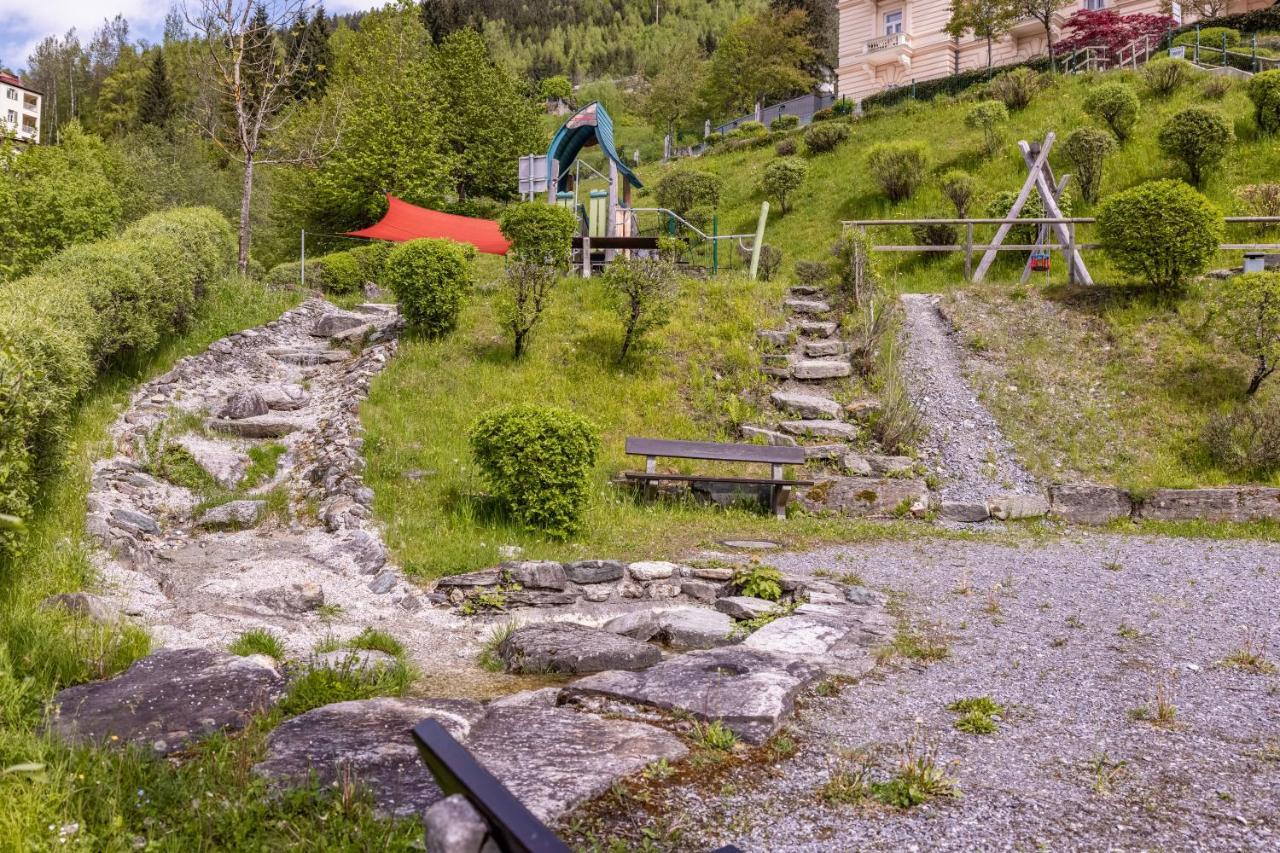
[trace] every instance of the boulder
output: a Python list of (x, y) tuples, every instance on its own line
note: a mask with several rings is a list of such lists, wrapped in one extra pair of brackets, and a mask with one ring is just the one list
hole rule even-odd
[(367, 584), (367, 588), (375, 594), (381, 595), (386, 594), (392, 591), (398, 582), (399, 578), (395, 572), (391, 570), (383, 570), (375, 575)]
[(795, 314), (816, 315), (828, 313), (832, 308), (827, 302), (819, 300), (797, 299), (788, 299), (784, 301), (784, 306), (791, 312)]
[(842, 359), (804, 359), (794, 363), (791, 369), (791, 373), (794, 378), (800, 380), (818, 380), (847, 377), (851, 375), (852, 369), (850, 362)]
[(109, 680), (78, 685), (58, 692), (53, 701), (54, 710), (47, 727), (58, 738), (73, 744), (138, 745), (164, 755), (181, 750), (197, 740), (218, 731), (235, 731), (244, 727), (253, 715), (276, 704), (287, 684), (271, 660), (262, 656), (240, 657), (206, 648), (164, 649), (134, 663), (126, 672)]
[(123, 528), (128, 532), (149, 535), (157, 535), (161, 532), (161, 528), (155, 519), (148, 515), (137, 511), (123, 508), (117, 508), (110, 511), (110, 526)]
[(1000, 520), (1012, 520), (1041, 517), (1047, 514), (1049, 510), (1049, 503), (1045, 497), (1038, 495), (1015, 495), (996, 496), (987, 498), (987, 507), (991, 517)]
[(572, 582), (585, 585), (611, 582), (619, 580), (623, 577), (624, 566), (621, 562), (608, 560), (585, 560), (565, 564), (563, 568), (567, 579)]
[(809, 337), (820, 338), (827, 338), (833, 336), (837, 329), (837, 323), (830, 321), (801, 320), (797, 325), (801, 334)]
[(631, 638), (643, 642), (650, 640), (658, 633), (660, 626), (657, 613), (653, 610), (637, 610), (614, 617), (603, 625), (603, 630)]
[(810, 437), (816, 437), (837, 438), (849, 441), (856, 440), (860, 433), (860, 428), (854, 424), (838, 421), (814, 419), (783, 421), (778, 425), (782, 431), (796, 435)]
[(743, 438), (749, 441), (761, 440), (766, 444), (772, 446), (797, 446), (795, 438), (773, 430), (756, 426), (744, 425), (740, 429)]
[(264, 605), (280, 613), (305, 613), (321, 607), (324, 603), (324, 591), (318, 584), (311, 582), (290, 584), (261, 590), (255, 594), (255, 598)]
[(644, 561), (632, 563), (628, 566), (628, 573), (632, 579), (642, 582), (669, 578), (676, 574), (679, 567), (674, 563), (663, 561)]
[(86, 592), (74, 592), (49, 596), (40, 603), (43, 609), (61, 609), (84, 617), (97, 624), (108, 624), (116, 622), (120, 614), (116, 607), (104, 599)]
[(1106, 524), (1118, 519), (1131, 517), (1134, 508), (1133, 499), (1127, 491), (1113, 487), (1085, 484), (1073, 484), (1050, 487), (1051, 515), (1069, 523), (1078, 524)]
[(207, 422), (207, 426), (212, 430), (250, 439), (265, 439), (280, 438), (298, 430), (303, 425), (294, 420), (268, 414), (236, 420), (223, 420), (215, 419)]
[(260, 385), (254, 389), (271, 410), (292, 411), (305, 407), (310, 402), (310, 395), (301, 385), (291, 384)]
[(1226, 487), (1195, 489), (1163, 489), (1155, 491), (1141, 503), (1137, 516), (1142, 519), (1175, 521), (1182, 520), (1200, 520), (1234, 522), (1245, 522), (1280, 519), (1280, 489), (1259, 487)]
[(977, 523), (986, 521), (990, 516), (989, 510), (986, 503), (967, 501), (944, 501), (939, 504), (939, 517), (943, 520), (962, 523)]
[(324, 315), (316, 324), (311, 333), (313, 337), (328, 338), (369, 323), (368, 316), (364, 315), (344, 312), (332, 312)]
[(735, 619), (746, 620), (752, 619), (775, 612), (778, 608), (778, 604), (763, 599), (747, 596), (729, 596), (716, 601), (715, 606), (717, 610)]
[(820, 395), (779, 390), (770, 395), (770, 401), (778, 408), (802, 418), (819, 419), (839, 419), (841, 412), (841, 405), (834, 400)]
[(225, 489), (234, 489), (240, 482), (250, 464), (248, 455), (222, 441), (212, 440), (199, 435), (187, 434), (174, 439), (174, 443), (188, 453), (197, 465)]
[(610, 631), (571, 623), (549, 622), (526, 626), (513, 631), (497, 648), (497, 654), (503, 661), (508, 672), (519, 673), (590, 673), (608, 670), (633, 670), (653, 665), (661, 659), (661, 653), (652, 645)]
[(491, 850), (497, 853), (496, 843), (491, 840), (489, 824), (479, 814), (463, 794), (454, 794), (428, 807), (423, 819), (427, 853), (484, 853), (483, 849), (488, 841)]
[(545, 589), (561, 591), (567, 587), (566, 572), (560, 563), (552, 561), (521, 561), (503, 564), (500, 569), (506, 573), (512, 582), (525, 589)]
[(268, 414), (269, 408), (265, 400), (255, 390), (243, 390), (234, 393), (227, 399), (217, 413), (217, 418), (237, 420)]
[(692, 652), (670, 658), (648, 669), (636, 672), (605, 672), (583, 678), (566, 686), (561, 694), (568, 699), (597, 696), (665, 709), (682, 711), (704, 721), (719, 720), (746, 741), (755, 744), (763, 743), (779, 729), (793, 709), (796, 695), (809, 683), (821, 675), (821, 670), (805, 662), (734, 644), (709, 651)]
[(726, 584), (707, 580), (695, 579), (681, 581), (680, 590), (683, 595), (694, 600), (710, 604), (717, 600), (725, 589)]
[(257, 525), (265, 514), (266, 502), (261, 500), (236, 500), (213, 507), (203, 513), (197, 522), (197, 526), (208, 529), (246, 529)]
[(859, 477), (825, 477), (799, 495), (799, 502), (811, 512), (830, 511), (852, 516), (890, 516), (921, 513), (927, 510), (929, 503), (928, 489), (923, 480), (914, 478), (879, 479)]
[(420, 756), (409, 730), (425, 718), (435, 719), (456, 739), (464, 742), (484, 715), (483, 706), (471, 700), (378, 698), (329, 704), (284, 721), (268, 736), (265, 759), (252, 769), (277, 787), (305, 786), (313, 773), (321, 786), (334, 788), (355, 780), (369, 789), (381, 814), (404, 816), (419, 814), (443, 796)]
[(710, 649), (725, 645), (733, 641), (734, 622), (728, 615), (717, 610), (698, 608), (681, 608), (660, 613), (658, 619), (660, 627), (657, 638), (671, 649), (681, 650)]

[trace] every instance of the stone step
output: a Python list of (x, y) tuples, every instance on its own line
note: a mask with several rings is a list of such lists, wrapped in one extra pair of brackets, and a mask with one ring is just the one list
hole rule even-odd
[(811, 358), (820, 358), (844, 355), (847, 351), (844, 343), (837, 339), (826, 339), (806, 342), (803, 347), (804, 356)]
[(849, 361), (836, 359), (808, 359), (794, 362), (791, 367), (791, 375), (798, 380), (819, 380), (846, 377), (852, 375), (852, 368)]
[(788, 366), (782, 367), (765, 365), (761, 367), (761, 373), (770, 377), (782, 379), (786, 379), (791, 377), (791, 368)]
[(762, 427), (750, 425), (744, 425), (739, 429), (742, 435), (746, 440), (762, 439), (768, 444), (774, 446), (796, 446), (797, 442), (794, 438), (777, 431)]
[(856, 440), (861, 432), (858, 426), (844, 422), (827, 420), (806, 419), (804, 420), (785, 421), (779, 424), (779, 430), (794, 435), (810, 437), (838, 438), (848, 440)]
[(798, 323), (796, 327), (803, 336), (814, 338), (827, 338), (833, 336), (837, 330), (837, 323), (829, 321), (805, 320)]
[(758, 339), (769, 345), (777, 347), (787, 347), (791, 345), (792, 341), (792, 333), (785, 330), (758, 330), (757, 335)]
[(850, 402), (845, 407), (845, 412), (854, 419), (860, 421), (867, 421), (881, 410), (881, 404), (879, 400), (874, 398), (861, 398)]
[(766, 353), (762, 355), (762, 363), (767, 366), (780, 367), (786, 367), (790, 365), (792, 358), (788, 353)]
[(795, 314), (814, 315), (826, 314), (832, 309), (827, 302), (819, 300), (797, 299), (786, 299), (783, 305), (791, 312)]
[(825, 289), (819, 286), (811, 285), (794, 285), (789, 288), (790, 294), (795, 297), (820, 297), (825, 298), (826, 294)]
[(779, 409), (804, 418), (840, 420), (842, 412), (841, 404), (828, 397), (812, 394), (778, 390), (770, 396), (771, 403)]
[(843, 459), (849, 453), (849, 444), (836, 444), (809, 445), (804, 447), (806, 460), (813, 461), (829, 461)]

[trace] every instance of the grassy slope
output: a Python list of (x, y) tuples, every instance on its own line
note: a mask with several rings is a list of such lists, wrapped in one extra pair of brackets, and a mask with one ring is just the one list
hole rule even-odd
[[(1055, 79), (1024, 111), (1013, 113), (1004, 133), (1009, 144), (991, 158), (981, 153), (980, 133), (963, 125), (973, 100), (909, 104), (863, 118), (853, 124), (850, 139), (833, 153), (807, 157), (810, 173), (789, 214), (779, 217), (773, 204), (767, 241), (784, 249), (786, 267), (798, 259), (823, 259), (839, 233), (841, 220), (955, 215), (936, 187), (936, 176), (955, 167), (971, 172), (978, 180), (981, 196), (970, 215), (984, 216), (986, 203), (996, 192), (1019, 189), (1027, 171), (1013, 143), (1020, 139), (1039, 140), (1052, 129), (1062, 141), (1074, 128), (1089, 123), (1080, 105), (1087, 90), (1098, 83), (1099, 77), (1065, 76)], [(1134, 137), (1106, 161), (1102, 197), (1149, 179), (1181, 175), (1181, 170), (1161, 157), (1154, 138), (1161, 124), (1174, 112), (1204, 102), (1198, 81), (1165, 100), (1144, 96)], [(1280, 147), (1272, 140), (1259, 138), (1253, 125), (1251, 104), (1238, 84), (1216, 105), (1233, 122), (1239, 140), (1223, 170), (1209, 181), (1203, 191), (1228, 213), (1234, 212), (1230, 193), (1237, 185), (1273, 180), (1280, 171)], [(775, 154), (770, 146), (746, 151), (719, 153), (697, 159), (695, 166), (721, 175), (726, 183), (719, 221), (721, 233), (752, 233), (763, 197), (758, 188), (761, 173)], [(865, 151), (876, 143), (909, 140), (923, 141), (931, 151), (930, 177), (914, 198), (892, 205), (879, 195), (865, 167)], [(886, 268), (906, 291), (941, 291), (964, 282), (961, 256), (931, 260), (912, 254), (885, 256)], [(1085, 259), (1096, 281), (1116, 282), (1116, 274), (1098, 252), (1090, 252)], [(1004, 255), (993, 280), (1017, 281), (1022, 262), (1011, 253)], [(880, 243), (910, 244), (914, 241), (905, 227), (877, 229), (873, 237)], [(1058, 176), (1071, 170), (1058, 145), (1050, 160)], [(663, 166), (645, 168), (641, 174), (650, 184), (661, 176)], [(1091, 215), (1093, 211), (1077, 196), (1076, 215)], [(1130, 80), (1142, 86), (1132, 71), (1106, 75)], [(1054, 279), (1062, 279), (1062, 262), (1054, 257)]]
[(182, 851), (230, 849), (276, 850), (311, 845), (318, 849), (408, 849), (422, 837), (414, 821), (394, 825), (374, 820), (367, 798), (355, 796), (327, 798), (307, 790), (276, 801), (249, 771), (262, 750), (264, 737), (279, 716), (260, 718), (243, 737), (213, 739), (200, 746), (181, 767), (117, 751), (70, 750), (38, 734), (35, 729), (46, 702), (57, 687), (115, 673), (148, 650), (148, 639), (139, 629), (97, 628), (84, 620), (38, 607), (43, 597), (92, 585), (93, 575), (83, 531), (91, 464), (111, 450), (106, 431), (137, 384), (168, 369), (178, 358), (201, 351), (216, 338), (272, 319), (298, 299), (296, 295), (271, 292), (233, 277), (212, 288), (192, 327), (148, 356), (106, 373), (85, 397), (68, 430), (63, 465), (51, 476), (31, 524), (31, 544), (26, 556), (0, 568), (0, 803), (0, 850), (57, 849), (92, 851), (137, 849), (140, 841), (148, 849)]

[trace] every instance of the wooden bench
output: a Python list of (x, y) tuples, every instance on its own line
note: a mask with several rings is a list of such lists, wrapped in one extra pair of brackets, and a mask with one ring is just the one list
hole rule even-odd
[[(760, 445), (652, 439), (628, 437), (626, 441), (626, 454), (647, 457), (645, 472), (624, 472), (622, 476), (629, 481), (651, 483), (659, 481), (699, 482), (771, 486), (771, 508), (778, 518), (785, 518), (785, 508), (795, 486), (813, 485), (813, 481), (784, 479), (784, 466), (803, 464), (807, 461), (804, 449), (800, 447), (764, 446)], [(657, 462), (659, 458), (693, 459), (726, 462), (766, 464), (770, 466), (770, 476), (766, 478), (671, 474), (657, 472)]]

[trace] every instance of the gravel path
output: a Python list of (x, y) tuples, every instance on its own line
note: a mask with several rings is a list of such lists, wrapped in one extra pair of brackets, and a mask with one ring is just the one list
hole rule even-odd
[(944, 500), (979, 501), (1000, 493), (1040, 494), (1041, 490), (1033, 478), (1014, 458), (1012, 448), (991, 416), (964, 379), (952, 330), (938, 311), (936, 297), (914, 294), (902, 295), (907, 343), (900, 364), (910, 399), (921, 414), (928, 432), (921, 445), (927, 465), (942, 478), (941, 493)]
[[(673, 849), (705, 850), (730, 841), (746, 851), (892, 850), (1243, 850), (1280, 849), (1280, 677), (1221, 667), (1251, 630), (1271, 661), (1280, 663), (1280, 544), (1079, 535), (1053, 544), (1015, 546), (937, 541), (837, 548), (769, 560), (787, 571), (803, 574), (821, 569), (859, 574), (872, 586), (904, 592), (906, 618), (936, 625), (949, 637), (950, 658), (930, 665), (891, 663), (834, 697), (810, 699), (794, 721), (800, 752), (765, 772), (753, 765), (715, 791), (678, 787), (661, 808), (686, 829)], [(918, 726), (960, 785), (961, 796), (902, 811), (875, 805), (832, 805), (818, 797), (844, 750), (880, 747), (890, 754), (873, 774), (882, 779), (894, 754)], [(958, 698), (987, 695), (1011, 709), (993, 736), (957, 732), (947, 705)], [(1130, 710), (1153, 702), (1156, 684), (1173, 673), (1177, 724), (1167, 728), (1130, 718)]]

